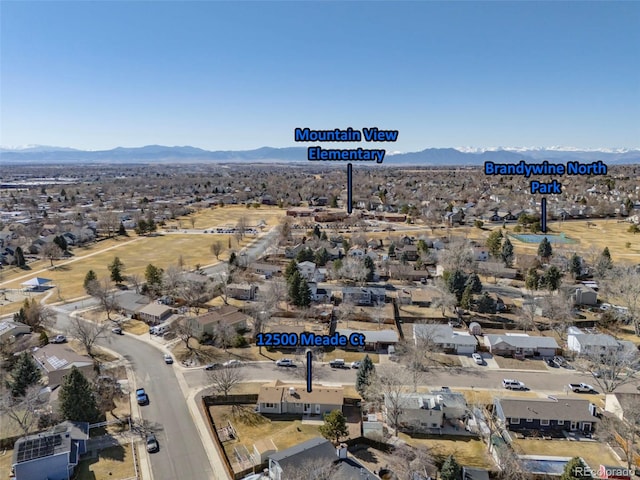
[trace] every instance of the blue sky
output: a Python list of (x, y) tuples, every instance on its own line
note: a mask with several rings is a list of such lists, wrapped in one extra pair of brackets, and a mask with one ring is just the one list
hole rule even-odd
[(430, 147), (548, 146), (565, 145), (587, 148), (640, 147), (640, 2), (339, 2), (225, 2), (209, 1), (179, 2), (123, 1), (25, 2), (0, 1), (0, 143), (5, 145), (41, 144), (96, 149), (153, 144), (190, 145), (213, 150), (292, 146), (294, 127), (319, 129), (376, 127), (399, 130), (398, 141), (386, 150), (415, 151)]

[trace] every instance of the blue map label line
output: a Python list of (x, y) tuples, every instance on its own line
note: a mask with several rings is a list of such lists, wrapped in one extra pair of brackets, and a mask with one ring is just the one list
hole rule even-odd
[(543, 233), (547, 233), (547, 199), (542, 197), (541, 202), (541, 229)]
[(351, 214), (353, 209), (352, 200), (352, 164), (348, 162), (347, 167), (347, 210), (348, 214)]
[(306, 355), (307, 361), (307, 366), (306, 364), (307, 370), (307, 392), (312, 392), (312, 353), (311, 351), (307, 351)]

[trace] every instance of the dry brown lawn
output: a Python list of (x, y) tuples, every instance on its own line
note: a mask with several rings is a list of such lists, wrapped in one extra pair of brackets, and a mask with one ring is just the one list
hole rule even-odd
[(472, 467), (487, 468), (493, 468), (494, 464), (487, 451), (487, 446), (482, 440), (474, 438), (458, 436), (454, 437), (445, 436), (441, 437), (419, 438), (414, 438), (402, 433), (398, 436), (412, 446), (426, 448), (429, 453), (438, 459), (443, 460), (450, 455), (453, 455), (460, 464)]
[(4, 478), (9, 478), (9, 473), (11, 469), (12, 463), (13, 449), (8, 449), (6, 450), (0, 451), (0, 473), (1, 471)]
[(619, 465), (619, 461), (607, 445), (597, 442), (579, 442), (563, 440), (516, 439), (513, 443), (514, 447), (519, 454), (530, 455), (544, 455), (570, 457), (579, 456), (583, 458), (589, 465), (592, 469), (597, 470), (601, 464), (608, 465)]
[(123, 331), (136, 335), (141, 335), (149, 333), (149, 327), (144, 321), (130, 319), (125, 321), (121, 324)]
[(230, 206), (206, 208), (201, 210), (190, 216), (180, 217), (175, 221), (167, 223), (170, 225), (177, 225), (181, 228), (192, 228), (191, 223), (191, 218), (195, 219), (194, 228), (199, 229), (207, 229), (219, 227), (235, 227), (241, 217), (245, 217), (247, 221), (247, 225), (251, 227), (256, 226), (260, 220), (264, 220), (268, 226), (277, 225), (282, 217), (286, 216), (286, 210), (271, 206), (266, 206), (262, 205), (258, 208), (246, 208), (246, 206), (228, 205)]
[(547, 367), (543, 360), (537, 360), (531, 359), (519, 360), (514, 358), (504, 357), (498, 355), (494, 355), (494, 359), (500, 368), (512, 369), (533, 370), (537, 370), (546, 371)]
[(78, 480), (88, 480), (105, 479), (109, 478), (118, 479), (130, 478), (135, 476), (135, 470), (133, 457), (130, 444), (122, 446), (112, 447), (100, 451), (97, 458), (88, 458), (81, 461), (76, 469)]
[(210, 406), (210, 411), (217, 428), (224, 426), (230, 421), (238, 436), (237, 440), (230, 441), (223, 444), (229, 458), (234, 460), (234, 446), (243, 445), (252, 453), (254, 444), (258, 439), (272, 439), (279, 451), (296, 445), (319, 435), (318, 426), (314, 425), (303, 425), (301, 420), (285, 421), (273, 421), (253, 411), (256, 405), (242, 405), (226, 406)]

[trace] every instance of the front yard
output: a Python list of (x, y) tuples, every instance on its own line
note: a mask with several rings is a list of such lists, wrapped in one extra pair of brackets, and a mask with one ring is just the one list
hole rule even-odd
[(118, 479), (130, 478), (135, 476), (134, 459), (129, 445), (111, 447), (100, 451), (97, 457), (90, 458), (86, 458), (79, 463), (76, 469), (77, 473), (77, 480), (96, 480), (109, 478)]

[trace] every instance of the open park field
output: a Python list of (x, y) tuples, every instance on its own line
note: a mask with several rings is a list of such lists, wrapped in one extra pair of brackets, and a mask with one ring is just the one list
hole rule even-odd
[(265, 222), (267, 227), (275, 226), (279, 223), (280, 219), (286, 215), (286, 210), (277, 207), (261, 205), (259, 208), (248, 208), (243, 205), (228, 205), (228, 206), (203, 209), (189, 216), (181, 217), (174, 221), (167, 222), (168, 226), (174, 225), (180, 228), (184, 228), (207, 229), (219, 227), (235, 227), (239, 219), (244, 217), (248, 227), (256, 227), (260, 221)]

